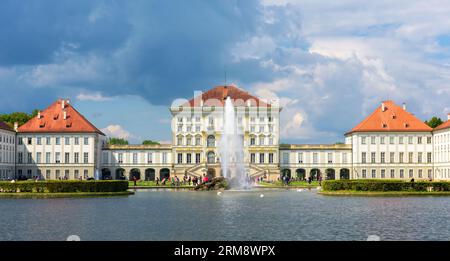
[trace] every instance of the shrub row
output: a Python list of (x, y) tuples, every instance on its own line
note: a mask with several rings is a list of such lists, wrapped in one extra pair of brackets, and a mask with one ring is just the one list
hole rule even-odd
[(413, 182), (397, 180), (326, 180), (328, 181), (323, 181), (322, 188), (325, 191), (337, 191), (341, 190), (362, 191), (410, 191), (423, 192), (432, 190), (433, 191), (450, 191), (450, 182), (437, 182), (423, 181)]
[(128, 181), (105, 181), (101, 181), (33, 181), (18, 181), (13, 183), (4, 181), (0, 181), (0, 192), (16, 193), (17, 192), (40, 193), (49, 193), (82, 192), (120, 192), (128, 190)]

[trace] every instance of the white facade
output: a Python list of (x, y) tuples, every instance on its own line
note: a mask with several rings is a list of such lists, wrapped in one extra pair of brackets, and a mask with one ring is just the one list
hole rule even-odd
[[(434, 132), (434, 142), (433, 146), (434, 150), (434, 171), (436, 179), (440, 179), (449, 180), (450, 178), (450, 128), (443, 129), (437, 130)], [(450, 113), (448, 119), (450, 122)]]
[(15, 168), (15, 132), (13, 131), (0, 128), (0, 180), (8, 180), (14, 178)]
[(376, 178), (381, 179), (433, 179), (433, 137), (432, 132), (422, 132), (418, 133), (404, 132), (402, 133), (378, 132), (376, 133), (353, 133), (346, 137), (346, 143), (352, 145), (352, 164), (353, 178), (368, 179)]
[(100, 161), (101, 151), (105, 141), (105, 136), (95, 133), (17, 133), (17, 161), (16, 159), (17, 178), (21, 177), (45, 179), (82, 179), (95, 178), (96, 173), (100, 172)]

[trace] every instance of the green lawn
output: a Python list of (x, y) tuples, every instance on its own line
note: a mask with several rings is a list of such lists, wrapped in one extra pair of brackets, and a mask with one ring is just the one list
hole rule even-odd
[[(137, 181), (136, 184), (136, 186), (149, 187), (155, 187), (157, 186), (155, 181)], [(166, 181), (166, 186), (171, 187), (172, 185), (170, 181)], [(130, 187), (134, 187), (134, 183), (133, 181), (129, 181), (129, 185)], [(163, 186), (161, 182), (160, 181), (159, 186)], [(180, 186), (185, 186), (181, 183), (183, 182), (180, 182)], [(192, 187), (192, 182), (191, 185)], [(188, 186), (187, 184), (186, 186)]]
[[(289, 183), (289, 186), (319, 186), (319, 182), (317, 181), (312, 181), (310, 185), (307, 181), (294, 181)], [(275, 182), (259, 182), (258, 185), (265, 186), (284, 186), (282, 182), (281, 181), (277, 181)]]
[(433, 191), (429, 192), (425, 191), (363, 191), (345, 190), (341, 190), (339, 191), (320, 191), (319, 194), (333, 196), (450, 196), (450, 191)]

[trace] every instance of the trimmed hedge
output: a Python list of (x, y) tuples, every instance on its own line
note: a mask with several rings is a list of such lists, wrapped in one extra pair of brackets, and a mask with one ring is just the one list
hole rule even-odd
[(450, 182), (437, 182), (421, 181), (413, 182), (398, 180), (328, 180), (323, 182), (322, 187), (323, 191), (339, 191), (343, 190), (356, 191), (412, 191), (416, 192), (437, 191), (450, 191)]
[(69, 181), (56, 181), (17, 181), (13, 183), (6, 181), (0, 181), (0, 192), (7, 193), (15, 193), (19, 192), (26, 193), (59, 193), (94, 192), (122, 192), (128, 190), (128, 181), (122, 181), (112, 180), (104, 181), (106, 180), (96, 181), (75, 181), (77, 180)]

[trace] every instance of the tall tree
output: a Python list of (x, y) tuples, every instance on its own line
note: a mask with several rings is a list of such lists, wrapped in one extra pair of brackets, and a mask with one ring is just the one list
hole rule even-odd
[(18, 122), (19, 126), (23, 125), (25, 123), (37, 115), (39, 110), (35, 109), (30, 114), (23, 112), (15, 112), (8, 114), (0, 114), (0, 120), (6, 123), (10, 126), (13, 127), (15, 122)]
[(122, 138), (111, 138), (108, 140), (108, 144), (111, 145), (128, 145), (129, 143), (128, 141)]
[(160, 145), (160, 143), (156, 141), (150, 140), (145, 140), (141, 143), (144, 145)]
[(426, 124), (432, 128), (435, 128), (443, 123), (442, 119), (435, 116), (433, 116), (429, 121), (425, 121)]

